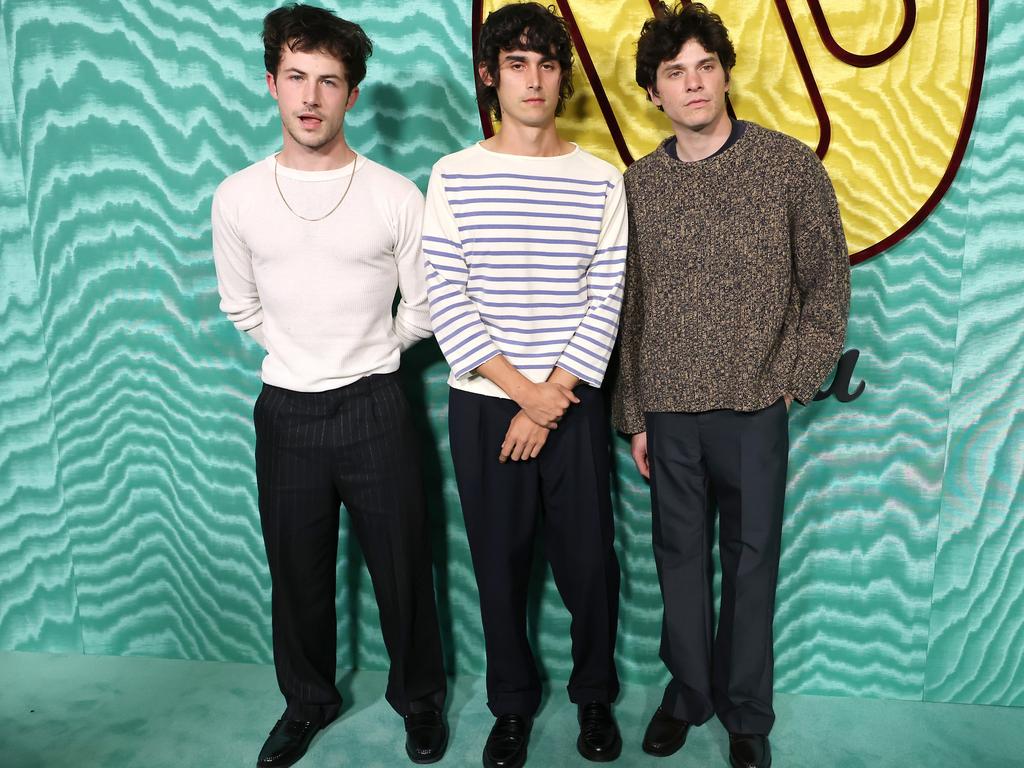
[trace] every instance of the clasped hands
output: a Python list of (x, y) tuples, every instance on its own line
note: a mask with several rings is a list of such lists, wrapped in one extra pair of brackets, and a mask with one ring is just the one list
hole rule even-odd
[(512, 419), (500, 450), (499, 463), (505, 463), (510, 459), (516, 461), (536, 458), (546, 441), (550, 430), (555, 428), (571, 404), (581, 402), (571, 389), (559, 383), (548, 381), (534, 384), (526, 389), (524, 393), (517, 401), (521, 409)]

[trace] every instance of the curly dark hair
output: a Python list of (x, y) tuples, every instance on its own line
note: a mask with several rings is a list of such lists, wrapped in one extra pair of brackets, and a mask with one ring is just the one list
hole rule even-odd
[(671, 9), (662, 1), (658, 12), (644, 23), (637, 45), (635, 78), (638, 85), (644, 89), (650, 100), (650, 90), (656, 91), (656, 75), (660, 64), (674, 58), (686, 42), (694, 39), (709, 52), (717, 54), (725, 72), (726, 82), (736, 61), (736, 54), (727, 29), (719, 15), (712, 12), (702, 3), (696, 2), (687, 4), (679, 3)]
[(373, 44), (359, 25), (341, 18), (322, 8), (299, 4), (288, 4), (272, 11), (265, 16), (262, 34), (266, 71), (276, 77), (283, 47), (287, 45), (290, 50), (306, 52), (322, 51), (343, 63), (348, 87), (353, 90), (365, 77), (367, 60), (372, 54)]
[[(556, 115), (562, 115), (565, 104), (573, 95), (572, 74), (573, 60), (572, 47), (566, 22), (555, 13), (553, 5), (546, 7), (536, 2), (522, 2), (507, 5), (490, 13), (482, 26), (474, 64), (478, 105), (482, 113), (490, 113), (497, 120), (501, 120), (501, 110), (497, 94), (499, 78), (499, 60), (501, 51), (523, 50), (539, 53), (557, 60), (561, 68), (561, 81)], [(492, 85), (484, 84), (479, 72), (481, 64), (492, 77)]]

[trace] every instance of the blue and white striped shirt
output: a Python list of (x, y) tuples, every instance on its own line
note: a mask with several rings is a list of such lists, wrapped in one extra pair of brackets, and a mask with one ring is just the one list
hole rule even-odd
[(601, 386), (618, 329), (627, 248), (627, 216), (621, 174), (611, 165), (576, 147), (570, 154), (554, 157), (533, 157), (495, 153), (476, 144), (435, 163), (427, 192), (423, 240), (431, 318), (436, 338), (452, 370), (449, 384), (457, 389), (507, 398), (501, 389), (472, 370), (501, 353), (528, 379), (544, 382), (556, 365), (592, 386)]

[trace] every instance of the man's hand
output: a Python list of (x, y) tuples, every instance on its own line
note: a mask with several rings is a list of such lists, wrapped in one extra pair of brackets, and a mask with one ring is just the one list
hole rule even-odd
[(646, 432), (642, 432), (631, 436), (631, 454), (638, 470), (645, 479), (650, 479), (650, 470), (647, 446), (647, 437)]
[(525, 377), (502, 355), (497, 355), (476, 368), (475, 372), (484, 376), (495, 384), (525, 411), (527, 416), (539, 426), (552, 429), (557, 427), (557, 420), (561, 418), (571, 403), (579, 403), (579, 399), (572, 393), (572, 388), (561, 381), (551, 381), (535, 383)]
[(557, 428), (557, 423), (571, 404), (580, 402), (579, 398), (568, 388), (561, 384), (552, 382), (537, 383), (526, 389), (521, 397), (515, 401), (521, 406), (526, 416), (538, 426), (550, 429)]
[(512, 420), (501, 447), (499, 458), (499, 463), (506, 463), (509, 458), (516, 461), (536, 458), (546, 441), (549, 432), (547, 428), (537, 425), (522, 409)]

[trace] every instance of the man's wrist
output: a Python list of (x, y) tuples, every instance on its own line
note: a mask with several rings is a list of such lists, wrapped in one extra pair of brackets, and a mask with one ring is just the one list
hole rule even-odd
[(532, 395), (536, 388), (536, 384), (528, 379), (524, 377), (518, 381), (511, 387), (512, 391), (507, 393), (511, 399), (519, 405), (521, 409), (525, 409)]

